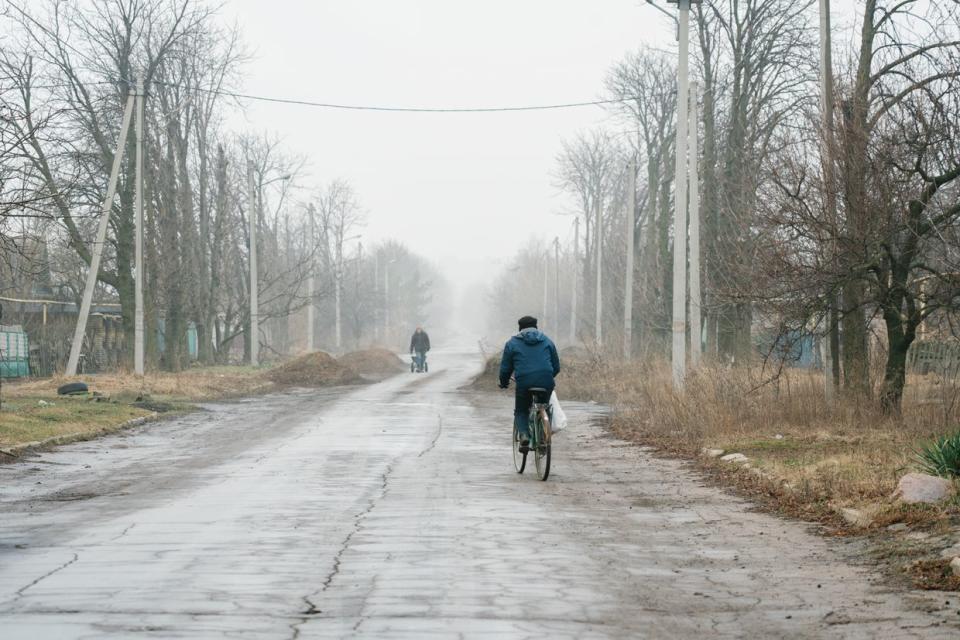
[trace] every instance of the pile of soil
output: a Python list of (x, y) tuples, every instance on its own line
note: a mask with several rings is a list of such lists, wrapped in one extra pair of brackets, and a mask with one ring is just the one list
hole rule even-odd
[(408, 367), (395, 353), (383, 348), (373, 348), (343, 354), (338, 360), (340, 364), (362, 375), (378, 377), (389, 376), (403, 371)]
[(479, 390), (496, 391), (499, 378), (500, 355), (489, 357), (485, 360), (483, 370), (466, 387)]
[(270, 380), (279, 385), (307, 387), (321, 387), (361, 383), (363, 380), (357, 372), (345, 366), (327, 353), (318, 351), (303, 355), (269, 371), (267, 376)]

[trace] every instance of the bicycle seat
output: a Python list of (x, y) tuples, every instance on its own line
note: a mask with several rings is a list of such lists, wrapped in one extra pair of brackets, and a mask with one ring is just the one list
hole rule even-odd
[(546, 393), (546, 388), (530, 387), (532, 388), (528, 388), (528, 392), (533, 393), (539, 393), (541, 394)]

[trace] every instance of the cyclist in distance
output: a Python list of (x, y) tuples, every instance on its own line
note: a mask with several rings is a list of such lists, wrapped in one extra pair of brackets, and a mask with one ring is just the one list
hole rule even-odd
[(423, 371), (426, 358), (426, 354), (430, 349), (430, 342), (428, 334), (423, 330), (422, 326), (418, 326), (412, 335), (410, 345), (410, 353), (415, 355), (415, 361), (418, 370)]
[(555, 386), (555, 377), (560, 371), (560, 361), (556, 347), (550, 338), (537, 329), (537, 319), (531, 316), (524, 316), (518, 320), (519, 333), (511, 337), (504, 346), (499, 374), (499, 385), (501, 389), (507, 389), (511, 375), (515, 376), (516, 384), (514, 418), (520, 441), (521, 451), (529, 446), (529, 413), (531, 402), (530, 388), (542, 388), (546, 390), (543, 398), (538, 397), (538, 401), (547, 403)]

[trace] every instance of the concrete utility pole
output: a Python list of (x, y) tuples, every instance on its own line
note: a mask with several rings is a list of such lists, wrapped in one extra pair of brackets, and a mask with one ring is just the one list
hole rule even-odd
[(249, 160), (247, 166), (248, 192), (249, 251), (250, 287), (250, 366), (258, 366), (259, 332), (258, 301), (257, 234), (257, 226), (259, 215), (259, 205), (255, 195), (254, 180), (254, 164)]
[[(837, 201), (834, 189), (835, 181), (833, 158), (833, 136), (832, 132), (834, 100), (833, 91), (830, 0), (820, 0), (819, 6), (820, 16), (820, 31), (821, 133), (821, 158), (826, 189), (826, 215), (831, 227), (835, 228), (837, 216)], [(828, 292), (829, 307), (828, 312), (828, 326), (829, 348), (824, 350), (824, 389), (826, 400), (832, 400), (840, 380), (838, 302), (836, 294)], [(831, 252), (831, 257), (837, 253), (834, 245)]]
[(391, 259), (389, 260), (385, 260), (384, 269), (384, 340), (389, 345), (390, 335), (389, 331), (390, 321), (389, 278), (389, 265), (395, 262), (397, 259)]
[(630, 359), (632, 354), (632, 319), (634, 264), (634, 245), (636, 190), (636, 175), (637, 171), (636, 158), (632, 156), (628, 168), (627, 205), (627, 225), (625, 230), (627, 242), (626, 251), (625, 293), (624, 300), (624, 358)]
[(557, 236), (554, 241), (555, 257), (555, 266), (554, 273), (555, 277), (554, 298), (554, 320), (557, 324), (555, 331), (558, 338), (561, 326), (560, 309), (560, 246), (559, 237)]
[(312, 255), (316, 249), (315, 240), (315, 208), (313, 204), (309, 204), (308, 212), (310, 219), (310, 237), (311, 257), (307, 282), (307, 296), (308, 300), (307, 309), (307, 319), (306, 342), (307, 352), (314, 352), (315, 338), (315, 332), (314, 328), (315, 320), (315, 273), (316, 263)]
[(544, 275), (543, 298), (542, 314), (541, 319), (540, 326), (541, 330), (546, 328), (545, 320), (547, 319), (549, 281), (549, 261), (550, 255), (548, 249), (544, 254)]
[(595, 242), (596, 250), (595, 260), (596, 274), (596, 302), (595, 325), (595, 335), (596, 345), (598, 349), (602, 346), (602, 239), (601, 208), (599, 196), (595, 200), (596, 219), (595, 224), (595, 234), (596, 238)]
[(342, 342), (341, 317), (341, 300), (342, 278), (342, 247), (338, 245), (335, 272), (335, 346), (339, 352)]
[(108, 188), (103, 203), (95, 241), (88, 272), (66, 371), (66, 376), (76, 376), (80, 353), (92, 302), (92, 298), (96, 283), (110, 216), (110, 212), (115, 195), (120, 166), (136, 98), (134, 93), (130, 93), (127, 98), (108, 183)]
[(672, 323), (672, 371), (675, 390), (683, 390), (686, 372), (686, 341), (687, 223), (687, 174), (688, 92), (689, 24), (690, 0), (678, 0), (679, 16), (678, 110), (676, 134), (675, 198)]
[(699, 185), (699, 148), (698, 131), (699, 109), (699, 84), (695, 81), (690, 86), (690, 107), (689, 128), (690, 140), (689, 175), (690, 213), (689, 229), (690, 237), (690, 260), (689, 265), (690, 293), (689, 310), (691, 345), (691, 366), (695, 369), (700, 366), (702, 346), (701, 309), (702, 304), (700, 276), (700, 238)]
[(575, 344), (576, 340), (577, 318), (579, 271), (579, 257), (578, 253), (579, 247), (579, 217), (575, 217), (574, 224), (574, 240), (572, 256), (573, 261), (571, 295), (571, 306), (569, 336), (571, 345)]
[(143, 148), (144, 126), (144, 102), (145, 98), (142, 78), (138, 76), (136, 84), (136, 114), (135, 205), (135, 323), (134, 367), (136, 376), (143, 376), (145, 372), (144, 340), (143, 263), (144, 212), (143, 207)]

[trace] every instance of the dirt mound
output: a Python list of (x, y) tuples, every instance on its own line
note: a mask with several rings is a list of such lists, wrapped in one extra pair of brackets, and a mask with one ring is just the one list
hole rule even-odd
[(338, 360), (340, 364), (362, 375), (375, 376), (386, 376), (402, 372), (406, 369), (405, 363), (393, 352), (383, 348), (373, 348), (343, 354)]
[(499, 370), (501, 359), (499, 355), (489, 357), (485, 360), (483, 369), (466, 387), (479, 390), (496, 390), (498, 382)]
[(359, 383), (363, 381), (358, 373), (342, 364), (329, 354), (319, 351), (306, 354), (273, 369), (267, 374), (270, 380), (279, 385), (310, 387), (320, 387)]

